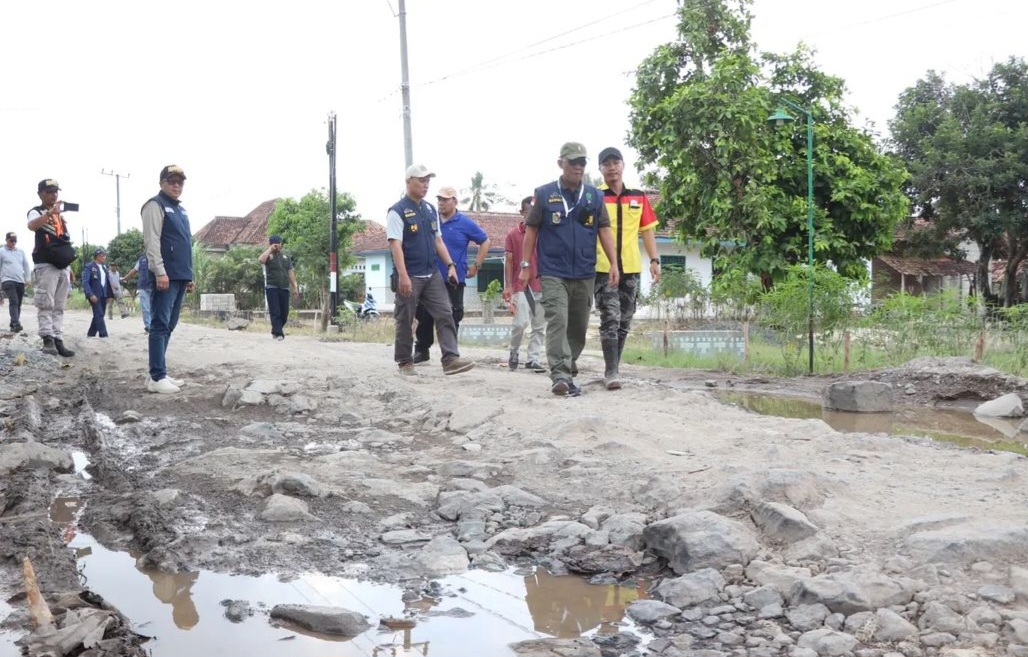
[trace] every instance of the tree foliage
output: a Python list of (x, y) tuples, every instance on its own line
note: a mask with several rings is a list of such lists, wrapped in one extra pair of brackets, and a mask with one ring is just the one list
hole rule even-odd
[(462, 206), (473, 212), (484, 212), (497, 205), (512, 205), (512, 201), (503, 196), (498, 190), (495, 184), (488, 184), (484, 182), (484, 173), (477, 172), (472, 176), (470, 187), (462, 191), (466, 196), (460, 200)]
[(888, 248), (898, 221), (907, 213), (908, 204), (901, 187), (906, 174), (899, 164), (879, 152), (869, 132), (852, 127), (850, 112), (843, 104), (844, 81), (817, 70), (810, 51), (801, 46), (789, 55), (758, 53), (750, 38), (749, 0), (683, 0), (679, 7), (678, 39), (658, 47), (640, 66), (631, 99), (631, 144), (640, 154), (640, 164), (654, 171), (649, 180), (660, 184), (659, 214), (673, 221), (680, 238), (700, 241), (703, 255), (717, 259), (721, 271), (736, 269), (761, 274), (767, 283), (783, 276), (791, 264), (807, 262), (807, 200), (806, 129), (801, 116), (787, 128), (772, 127), (767, 120), (783, 97), (811, 110), (814, 122), (814, 187), (815, 259), (821, 263), (831, 261), (840, 273), (852, 278), (866, 277), (864, 261)]
[(220, 257), (209, 259), (206, 264), (204, 278), (204, 293), (212, 294), (235, 294), (237, 307), (241, 310), (250, 310), (262, 308), (264, 304), (264, 284), (263, 271), (258, 258), (263, 249), (257, 246), (237, 246), (228, 250)]
[[(289, 198), (280, 200), (268, 220), (268, 234), (278, 234), (283, 237), (285, 250), (293, 257), (297, 280), (306, 297), (313, 295), (324, 312), (322, 316), (327, 320), (329, 293), (328, 283), (330, 244), (330, 211), (328, 194), (324, 189), (311, 191), (298, 200)], [(339, 271), (354, 260), (349, 251), (355, 234), (363, 228), (354, 198), (346, 193), (338, 193), (336, 198)]]
[(895, 119), (890, 123), (894, 146), (911, 171), (906, 190), (919, 209), (918, 217), (923, 220), (922, 234), (938, 244), (957, 236), (976, 242), (980, 252), (977, 281), (982, 296), (988, 296), (988, 265), (993, 255), (1008, 259), (1004, 279), (1004, 306), (1009, 306), (1015, 300), (1017, 267), (1028, 255), (1028, 71), (1024, 59), (1014, 58), (996, 64), (985, 78), (960, 85), (948, 84), (942, 74), (932, 71), (900, 95)]
[(117, 264), (124, 276), (135, 264), (137, 259), (144, 251), (143, 233), (138, 229), (133, 228), (113, 238), (106, 249), (108, 254), (107, 264)]

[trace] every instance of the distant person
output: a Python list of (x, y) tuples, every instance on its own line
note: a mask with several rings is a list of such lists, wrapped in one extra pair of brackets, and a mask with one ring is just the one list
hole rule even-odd
[[(612, 264), (608, 275), (610, 287), (617, 288), (619, 274), (614, 255), (614, 245), (602, 192), (582, 180), (588, 157), (585, 148), (581, 143), (567, 142), (561, 148), (557, 163), (562, 172), (559, 179), (535, 189), (533, 205), (525, 221), (526, 227), (523, 254), (536, 253), (546, 319), (546, 350), (552, 384), (551, 393), (560, 396), (576, 396), (582, 392), (573, 381), (578, 372), (577, 359), (584, 348), (596, 274), (596, 245), (598, 239)], [(527, 286), (531, 272), (531, 263), (523, 260), (519, 277), (522, 284)]]
[[(529, 258), (523, 257), (524, 236), (526, 231), (524, 219), (508, 232), (505, 239), (504, 280), (503, 299), (513, 305), (514, 314), (509, 351), (508, 366), (511, 371), (515, 371), (519, 364), (519, 349), (527, 327), (531, 329), (527, 348), (525, 369), (534, 372), (545, 372), (546, 368), (539, 362), (543, 349), (546, 320), (541, 303), (541, 285), (537, 271), (537, 259), (534, 252)], [(522, 260), (530, 263), (530, 271), (527, 285), (522, 284), (520, 277)], [(534, 197), (529, 196), (521, 201), (521, 214), (523, 218), (527, 217)]]
[(56, 180), (46, 179), (38, 182), (37, 191), (41, 204), (29, 210), (27, 228), (35, 233), (35, 242), (32, 257), (35, 266), (32, 273), (33, 291), (33, 302), (37, 309), (38, 333), (42, 340), (44, 353), (69, 357), (74, 356), (74, 352), (66, 348), (63, 341), (63, 319), (73, 275), (69, 265), (77, 258), (62, 211), (62, 205), (58, 200), (60, 188)]
[[(458, 285), (456, 265), (452, 260), (442, 238), (438, 214), (435, 208), (425, 200), (431, 178), (435, 175), (422, 165), (412, 165), (406, 169), (406, 195), (390, 208), (387, 214), (386, 233), (398, 279), (394, 311), (395, 327), (394, 358), (402, 375), (417, 375), (412, 361), (413, 333), (412, 327), (418, 303), (422, 304), (435, 323), (442, 353), (442, 365), (445, 374), (450, 375), (468, 371), (474, 367), (474, 363), (460, 358), (454, 320), (446, 285)], [(436, 265), (437, 256), (445, 264), (447, 275), (445, 284)]]
[(151, 319), (151, 306), (152, 284), (149, 275), (148, 261), (145, 252), (138, 257), (136, 262), (132, 269), (126, 274), (122, 280), (126, 282), (134, 276), (137, 276), (137, 294), (144, 325), (144, 332), (149, 334)]
[(595, 302), (600, 312), (600, 340), (605, 363), (604, 384), (608, 390), (620, 389), (619, 367), (621, 356), (636, 308), (642, 266), (638, 241), (640, 236), (649, 259), (649, 271), (653, 285), (660, 281), (660, 262), (655, 235), (657, 219), (645, 193), (641, 190), (625, 187), (623, 180), (624, 162), (620, 151), (612, 146), (600, 151), (599, 168), (604, 180), (601, 188), (611, 224), (617, 259), (616, 264), (620, 275), (616, 289), (608, 284), (609, 261), (601, 249), (597, 249), (596, 277), (594, 287)]
[[(490, 247), (490, 240), (484, 230), (471, 218), (457, 210), (457, 195), (454, 187), (441, 187), (436, 196), (443, 240), (449, 255), (449, 261), (456, 265), (457, 285), (446, 285), (450, 301), (455, 330), (459, 332), (459, 326), (464, 314), (464, 294), (467, 276), (473, 277), (477, 275)], [(434, 320), (420, 303), (415, 314), (418, 322), (413, 363), (428, 362), (430, 348), (433, 344)], [(468, 247), (472, 242), (479, 246), (475, 262), (468, 266)], [(436, 263), (443, 278), (447, 276), (447, 263), (437, 256)]]
[(128, 308), (126, 307), (124, 299), (124, 289), (122, 285), (122, 278), (117, 263), (112, 263), (108, 265), (108, 270), (111, 286), (112, 296), (108, 300), (108, 318), (113, 320), (114, 306), (117, 305), (121, 318), (125, 318), (129, 316)]
[(83, 269), (81, 278), (83, 293), (90, 304), (93, 316), (92, 321), (87, 331), (87, 337), (93, 337), (108, 338), (108, 331), (105, 320), (105, 313), (109, 300), (113, 298), (113, 291), (109, 271), (106, 265), (107, 253), (102, 249), (96, 249), (93, 253), (93, 259)]
[(149, 341), (149, 380), (146, 387), (150, 392), (166, 394), (179, 392), (183, 381), (171, 378), (167, 373), (166, 354), (171, 335), (177, 324), (185, 294), (194, 291), (192, 276), (192, 239), (188, 215), (180, 201), (186, 177), (182, 168), (176, 165), (167, 165), (160, 172), (160, 192), (142, 206), (141, 213), (145, 248), (153, 287)]
[(291, 289), (295, 298), (299, 299), (299, 291), (295, 275), (292, 258), (283, 251), (283, 238), (272, 234), (269, 238), (269, 245), (260, 255), (258, 259), (263, 268), (267, 305), (272, 337), (278, 341), (284, 340), (284, 326), (288, 319)]
[(5, 237), (5, 244), (0, 250), (0, 290), (8, 301), (11, 332), (16, 333), (24, 331), (20, 321), (20, 314), (25, 291), (25, 283), (30, 280), (31, 270), (26, 253), (17, 247), (17, 235), (13, 232), (8, 232)]

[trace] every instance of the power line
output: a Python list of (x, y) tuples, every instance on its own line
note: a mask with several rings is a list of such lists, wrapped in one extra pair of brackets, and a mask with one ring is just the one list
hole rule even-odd
[(919, 12), (960, 1), (961, 0), (941, 0), (941, 1), (926, 5), (858, 22), (844, 25), (840, 25), (815, 33), (809, 36), (819, 36), (849, 29), (873, 24), (894, 18)]

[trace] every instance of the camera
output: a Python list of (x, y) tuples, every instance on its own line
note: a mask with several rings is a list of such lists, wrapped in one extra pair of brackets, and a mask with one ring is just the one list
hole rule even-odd
[(77, 203), (66, 202), (62, 202), (61, 207), (61, 212), (75, 212), (79, 211), (79, 204)]

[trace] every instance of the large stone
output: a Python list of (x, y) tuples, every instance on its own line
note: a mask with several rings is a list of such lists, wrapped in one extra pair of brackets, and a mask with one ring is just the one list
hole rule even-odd
[(806, 604), (821, 603), (834, 612), (845, 614), (851, 614), (862, 611), (874, 611), (881, 607), (906, 604), (913, 598), (913, 591), (904, 586), (901, 582), (881, 574), (871, 574), (853, 571), (827, 574), (796, 582), (790, 592), (790, 606)]
[(587, 638), (580, 637), (572, 639), (535, 639), (511, 644), (510, 647), (518, 657), (601, 657), (602, 653), (599, 647)]
[(771, 605), (782, 605), (784, 602), (783, 596), (774, 587), (768, 586), (762, 586), (744, 594), (743, 597), (744, 602), (754, 609), (758, 610)]
[(801, 647), (813, 650), (821, 657), (834, 657), (848, 654), (858, 643), (856, 638), (850, 635), (827, 628), (822, 628), (802, 634), (797, 643)]
[(966, 628), (966, 620), (946, 605), (933, 600), (925, 605), (918, 623), (920, 630), (939, 632), (958, 632)]
[(71, 454), (34, 441), (0, 444), (0, 474), (6, 475), (20, 469), (35, 469), (39, 468), (53, 470), (60, 472), (71, 472), (74, 468), (74, 464)]
[(462, 573), (467, 570), (470, 562), (466, 551), (457, 540), (450, 536), (436, 536), (423, 547), (417, 559), (423, 573), (427, 576), (433, 578)]
[(270, 614), (271, 618), (289, 622), (314, 632), (351, 637), (359, 635), (370, 628), (370, 624), (365, 617), (357, 612), (338, 607), (290, 604), (274, 606)]
[(561, 559), (571, 571), (585, 573), (601, 573), (606, 572), (618, 574), (632, 572), (638, 569), (642, 563), (643, 553), (621, 545), (608, 545), (599, 546), (579, 545), (567, 550)]
[(813, 574), (809, 568), (778, 565), (754, 559), (747, 567), (745, 571), (746, 577), (762, 586), (771, 586), (785, 597), (789, 595), (795, 582), (811, 578)]
[(650, 624), (680, 614), (680, 609), (664, 602), (648, 599), (634, 600), (626, 609), (626, 613), (629, 617), (638, 622), (644, 624)]
[(877, 628), (874, 634), (874, 638), (883, 642), (892, 642), (905, 639), (917, 633), (917, 628), (911, 623), (897, 613), (886, 608), (881, 608), (876, 611), (875, 615), (877, 623)]
[(281, 494), (273, 494), (264, 501), (263, 508), (259, 515), (260, 519), (269, 522), (293, 522), (314, 519), (315, 517), (309, 513), (307, 503), (302, 500)]
[(1023, 525), (990, 523), (971, 523), (911, 534), (904, 541), (909, 554), (919, 561), (937, 563), (969, 564), (979, 561), (1009, 561), (1015, 563), (1024, 556), (1024, 546), (1028, 544), (1028, 526)]
[(1024, 409), (1023, 402), (1017, 393), (1009, 393), (981, 404), (974, 411), (974, 415), (986, 417), (1022, 417), (1024, 414)]
[(675, 578), (663, 580), (655, 589), (656, 597), (678, 608), (685, 608), (711, 601), (720, 601), (719, 595), (724, 589), (726, 582), (719, 572), (711, 568), (706, 568)]
[(833, 383), (826, 388), (823, 403), (824, 408), (842, 411), (857, 412), (888, 412), (892, 410), (892, 386), (886, 383), (871, 381), (848, 381)]
[(823, 626), (825, 620), (831, 613), (829, 609), (824, 605), (819, 603), (794, 606), (786, 612), (786, 617), (791, 624), (798, 630), (802, 632), (814, 630)]
[(683, 513), (648, 525), (643, 532), (643, 539), (646, 547), (666, 560), (675, 573), (681, 574), (708, 567), (718, 569), (734, 564), (748, 564), (759, 551), (759, 545), (752, 530), (742, 523), (708, 511), (696, 511)]
[(814, 535), (818, 531), (818, 527), (811, 523), (802, 512), (788, 505), (776, 502), (758, 503), (751, 513), (751, 517), (764, 534), (773, 540), (785, 543), (794, 543)]
[(623, 545), (634, 550), (643, 550), (643, 533), (648, 518), (642, 513), (621, 513), (612, 515), (603, 521), (602, 529), (607, 532), (609, 542), (616, 545)]
[(550, 543), (564, 539), (582, 539), (593, 531), (589, 527), (581, 523), (573, 521), (551, 520), (538, 526), (527, 528), (509, 528), (490, 538), (486, 543), (486, 548), (497, 552), (505, 556), (516, 555), (530, 551), (542, 551), (549, 547)]

